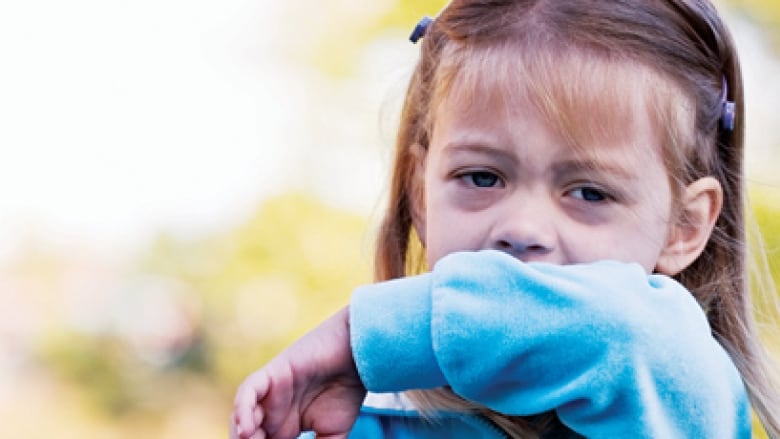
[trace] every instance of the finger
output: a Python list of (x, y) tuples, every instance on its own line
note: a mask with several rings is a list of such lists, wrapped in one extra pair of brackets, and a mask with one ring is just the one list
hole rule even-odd
[(269, 383), (269, 379), (267, 371), (264, 368), (256, 371), (250, 375), (243, 381), (238, 390), (234, 399), (234, 408), (246, 402), (246, 392), (253, 392), (256, 398), (251, 402), (255, 402), (268, 392)]
[(262, 370), (250, 375), (240, 387), (234, 402), (235, 406), (235, 410), (242, 437), (247, 437), (256, 431), (262, 422), (263, 418), (263, 411), (260, 402), (269, 390), (269, 378)]
[(233, 414), (230, 419), (229, 426), (229, 438), (232, 439), (239, 439), (239, 434), (237, 430), (236, 416)]
[(294, 380), (292, 372), (288, 367), (283, 367), (273, 373), (274, 378), (263, 401), (263, 414), (264, 418), (262, 424), (264, 431), (272, 437), (297, 437), (300, 427), (299, 421), (301, 416), (298, 412), (299, 408), (294, 406), (294, 402), (296, 399), (296, 392), (300, 392), (300, 389), (294, 389)]
[(253, 411), (253, 415), (254, 425), (259, 426), (262, 424), (263, 417), (263, 413), (260, 407), (256, 406)]
[(248, 436), (249, 432), (245, 433), (244, 429), (240, 426), (240, 420), (237, 414), (235, 413), (231, 416), (230, 435), (230, 439), (244, 439)]

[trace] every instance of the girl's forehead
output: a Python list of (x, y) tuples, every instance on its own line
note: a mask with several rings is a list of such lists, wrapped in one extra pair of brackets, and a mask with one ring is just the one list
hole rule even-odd
[(473, 108), (496, 115), (532, 112), (563, 139), (574, 147), (585, 148), (589, 146), (628, 142), (637, 135), (637, 130), (652, 127), (658, 144), (669, 143), (668, 137), (676, 138), (673, 143), (687, 143), (692, 134), (694, 111), (689, 99), (682, 90), (656, 70), (625, 58), (598, 56), (577, 50), (551, 51), (523, 51), (512, 48), (463, 48), (459, 51), (446, 51), (437, 73), (431, 116), (434, 128), (437, 110), (443, 105)]

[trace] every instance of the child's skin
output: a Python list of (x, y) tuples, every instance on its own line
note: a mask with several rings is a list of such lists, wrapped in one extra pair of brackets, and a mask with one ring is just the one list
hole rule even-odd
[[(424, 200), (416, 200), (414, 225), (424, 244), (429, 266), (455, 251), (493, 249), (502, 250), (524, 261), (540, 261), (557, 264), (585, 263), (605, 259), (639, 263), (648, 273), (676, 274), (695, 260), (706, 244), (721, 207), (722, 191), (718, 181), (707, 176), (690, 184), (676, 204), (661, 155), (661, 147), (645, 108), (641, 92), (630, 97), (633, 116), (625, 131), (610, 143), (573, 148), (526, 103), (498, 104), (498, 97), (485, 94), (461, 103), (457, 98), (445, 98), (437, 110), (430, 149), (417, 148), (419, 168), (416, 175), (424, 184)], [(348, 311), (344, 308), (245, 380), (236, 395), (231, 438), (294, 438), (300, 430), (316, 430), (319, 438), (347, 438), (366, 391), (358, 376), (350, 351)]]

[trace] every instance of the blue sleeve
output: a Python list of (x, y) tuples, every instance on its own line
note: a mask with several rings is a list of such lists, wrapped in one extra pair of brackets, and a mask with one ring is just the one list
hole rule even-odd
[(497, 251), (455, 253), (440, 260), (431, 273), (362, 287), (354, 292), (350, 306), (352, 349), (361, 378), (369, 391), (382, 392), (450, 386), (456, 394), (508, 415), (532, 415), (555, 409), (563, 424), (586, 437), (750, 437), (750, 409), (740, 375), (725, 351), (714, 339), (702, 310), (687, 290), (667, 276), (647, 275), (639, 265), (607, 261), (580, 265), (526, 264)]

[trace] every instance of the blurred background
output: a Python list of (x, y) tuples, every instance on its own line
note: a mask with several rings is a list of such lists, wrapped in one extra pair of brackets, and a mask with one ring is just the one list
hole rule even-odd
[[(405, 86), (419, 50), (406, 39), (421, 15), (435, 15), (445, 2), (401, 0), (294, 2), (263, 0), (71, 0), (32, 0), (0, 3), (0, 346), (0, 437), (147, 438), (224, 438), (234, 391), (241, 380), (295, 338), (346, 303), (353, 287), (370, 280), (373, 236), (382, 201), (394, 131)], [(721, 0), (719, 4), (738, 41), (744, 66), (748, 115), (747, 165), (753, 206), (775, 274), (780, 274), (780, 172), (780, 3), (776, 0)], [(778, 334), (765, 333), (767, 343), (780, 353)]]

